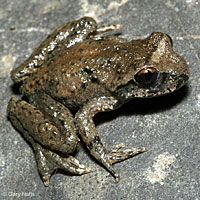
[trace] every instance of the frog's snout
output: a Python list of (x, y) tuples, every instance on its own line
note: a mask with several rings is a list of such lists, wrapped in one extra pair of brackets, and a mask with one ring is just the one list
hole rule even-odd
[(189, 78), (189, 76), (185, 74), (181, 74), (183, 75), (180, 75), (178, 81), (177, 80), (177, 85), (176, 89), (178, 89), (185, 85), (187, 82)]

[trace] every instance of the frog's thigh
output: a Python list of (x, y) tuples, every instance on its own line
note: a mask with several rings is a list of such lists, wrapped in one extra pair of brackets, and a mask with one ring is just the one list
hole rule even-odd
[(102, 143), (101, 142), (94, 124), (93, 119), (94, 115), (100, 112), (109, 111), (115, 109), (117, 106), (118, 101), (115, 98), (111, 97), (98, 97), (100, 98), (95, 98), (86, 105), (80, 110), (77, 113), (75, 119), (81, 136), (84, 142), (86, 143), (87, 147), (92, 155), (101, 163), (107, 168), (110, 173), (112, 173), (116, 180), (117, 183), (119, 179), (119, 176), (115, 171), (112, 166), (113, 163), (119, 162), (134, 156), (145, 151), (145, 148), (133, 148), (122, 151), (118, 150), (125, 146), (123, 144), (117, 145), (114, 149), (110, 150), (105, 149)]
[[(38, 169), (41, 176), (46, 187), (47, 185), (48, 187), (50, 177), (54, 170), (57, 169), (62, 169), (71, 173), (80, 175), (83, 174), (88, 173), (92, 170), (91, 169), (86, 167), (83, 165), (79, 163), (79, 161), (74, 158), (73, 157), (66, 154), (64, 157), (55, 153), (52, 151), (48, 150), (43, 147), (32, 138), (34, 138), (32, 134), (30, 134), (30, 131), (36, 131), (35, 134), (39, 134), (40, 133), (35, 130), (35, 123), (40, 123), (41, 120), (44, 120), (45, 124), (47, 122), (46, 119), (41, 119), (41, 115), (40, 111), (35, 109), (35, 118), (28, 116), (33, 112), (32, 107), (33, 109), (33, 106), (22, 100), (17, 98), (13, 98), (9, 101), (8, 108), (8, 115), (10, 119), (13, 124), (23, 135), (29, 142), (32, 146), (33, 147), (38, 165)], [(34, 121), (33, 126), (28, 127), (31, 123), (32, 124), (32, 120)], [(39, 115), (39, 119), (38, 121), (37, 115)]]
[(50, 120), (55, 126), (59, 130), (57, 134), (64, 142), (64, 145), (62, 141), (59, 145), (63, 145), (63, 149), (59, 150), (65, 153), (70, 153), (74, 152), (78, 142), (80, 141), (76, 133), (76, 129), (73, 116), (69, 109), (62, 104), (56, 101), (46, 94), (41, 92), (39, 92), (29, 97), (29, 98), (32, 104), (43, 113), (46, 118), (50, 119)]
[[(76, 130), (71, 128), (72, 129), (67, 130), (63, 133), (63, 129), (58, 126), (57, 127), (58, 123), (55, 122), (55, 125), (53, 120), (50, 120), (46, 117), (50, 117), (48, 115), (44, 115), (39, 109), (23, 100), (16, 98), (12, 98), (9, 103), (8, 108), (8, 114), (12, 122), (16, 122), (15, 127), (21, 131), (26, 130), (28, 130), (28, 132), (32, 137), (35, 140), (39, 143), (48, 148), (64, 153), (71, 153), (75, 148), (78, 140), (75, 134)], [(20, 125), (23, 129), (23, 130), (19, 129)], [(63, 112), (65, 111), (61, 111), (61, 115)], [(12, 121), (14, 117), (15, 121)], [(68, 132), (72, 131), (72, 134)], [(62, 125), (65, 126), (65, 124)]]

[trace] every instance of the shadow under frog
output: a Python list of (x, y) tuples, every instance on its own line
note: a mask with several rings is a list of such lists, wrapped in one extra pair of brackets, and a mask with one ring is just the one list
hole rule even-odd
[(133, 100), (128, 102), (119, 108), (109, 113), (109, 114), (104, 112), (100, 113), (97, 115), (95, 115), (94, 121), (96, 125), (97, 126), (98, 126), (106, 122), (113, 121), (111, 120), (115, 119), (120, 116), (130, 116), (134, 115), (134, 114), (143, 116), (147, 114), (151, 114), (161, 112), (170, 109), (175, 106), (179, 103), (184, 100), (187, 95), (188, 97), (188, 89), (187, 85), (184, 85), (183, 87), (174, 93), (169, 93), (166, 98), (164, 94), (164, 96), (160, 96), (156, 98), (137, 98)]
[[(42, 43), (24, 63), (11, 72), (11, 77), (14, 82), (20, 85), (20, 93), (26, 98), (22, 99), (16, 98), (11, 98), (8, 105), (8, 116), (12, 123), (23, 135), (31, 144), (35, 153), (39, 172), (43, 181), (45, 186), (49, 185), (51, 175), (55, 169), (61, 169), (74, 174), (80, 175), (91, 172), (91, 169), (80, 163), (73, 155), (80, 140), (79, 135), (88, 149), (91, 155), (101, 163), (115, 178), (117, 183), (119, 180), (119, 174), (113, 169), (113, 164), (125, 160), (147, 150), (144, 147), (121, 150), (124, 145), (120, 144), (113, 149), (109, 150), (104, 147), (100, 139), (92, 118), (98, 113), (115, 110), (132, 99), (139, 98), (149, 98), (164, 95), (172, 92), (183, 86), (187, 81), (189, 77), (189, 70), (185, 60), (172, 50), (170, 38), (165, 34), (160, 32), (152, 33), (149, 37), (143, 40), (136, 40), (128, 41), (112, 34), (101, 38), (99, 35), (105, 32), (118, 29), (119, 25), (110, 25), (102, 27), (98, 27), (94, 19), (88, 17), (84, 17), (78, 20), (70, 22), (58, 28), (43, 41)], [(71, 110), (77, 110), (75, 117), (72, 115)]]

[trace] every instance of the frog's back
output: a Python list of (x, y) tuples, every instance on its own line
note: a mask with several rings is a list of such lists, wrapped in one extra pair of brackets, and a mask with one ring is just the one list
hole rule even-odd
[[(23, 94), (33, 93), (37, 90), (43, 90), (55, 98), (61, 101), (70, 107), (75, 108), (79, 107), (89, 100), (98, 96), (107, 95), (113, 91), (114, 91), (117, 86), (122, 84), (127, 81), (128, 77), (126, 76), (132, 76), (130, 69), (126, 69), (130, 66), (133, 61), (133, 55), (127, 52), (130, 48), (128, 47), (129, 43), (119, 44), (112, 41), (102, 41), (86, 40), (85, 42), (77, 44), (70, 48), (59, 49), (53, 53), (49, 59), (44, 64), (35, 74), (23, 84), (21, 90)], [(134, 70), (132, 66), (132, 70)]]

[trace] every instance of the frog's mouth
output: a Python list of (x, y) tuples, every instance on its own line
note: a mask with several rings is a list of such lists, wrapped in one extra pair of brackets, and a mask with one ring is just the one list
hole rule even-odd
[(160, 96), (166, 94), (167, 94), (179, 89), (180, 88), (186, 83), (189, 77), (187, 75), (183, 74), (179, 75), (174, 73), (168, 74), (170, 73), (160, 73), (160, 75), (157, 80), (156, 83), (146, 90), (146, 97)]
[(134, 98), (150, 98), (164, 95), (172, 92), (182, 87), (187, 81), (189, 77), (188, 76), (184, 74), (180, 75), (173, 73), (169, 74), (171, 73), (160, 72), (158, 78), (157, 76), (157, 80), (150, 86), (146, 87), (142, 87), (142, 85), (138, 85), (133, 79), (131, 80), (125, 85), (118, 87), (114, 95), (116, 94), (118, 98), (122, 98), (121, 99), (126, 101), (131, 99)]

